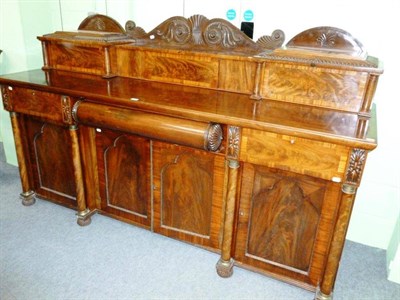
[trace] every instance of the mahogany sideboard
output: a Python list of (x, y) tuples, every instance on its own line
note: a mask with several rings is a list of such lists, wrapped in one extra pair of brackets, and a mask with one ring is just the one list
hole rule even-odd
[(77, 31), (55, 33), (39, 37), (43, 49), (44, 65), (42, 69), (1, 76), (0, 81), (4, 108), (10, 112), (22, 185), (22, 204), (31, 206), (37, 196), (75, 209), (79, 226), (89, 224), (94, 213), (101, 213), (142, 227), (163, 235), (191, 243), (221, 254), (216, 266), (219, 276), (230, 277), (235, 264), (316, 292), (315, 299), (331, 299), (342, 250), (357, 189), (360, 184), (368, 152), (377, 147), (375, 111), (373, 97), (382, 68), (377, 58), (368, 56), (362, 44), (346, 31), (331, 27), (316, 27), (300, 33), (283, 46), (285, 35), (280, 29), (254, 42), (227, 21), (196, 15), (189, 18), (172, 17), (147, 33), (130, 20), (124, 28), (108, 16), (94, 15), (84, 20)]

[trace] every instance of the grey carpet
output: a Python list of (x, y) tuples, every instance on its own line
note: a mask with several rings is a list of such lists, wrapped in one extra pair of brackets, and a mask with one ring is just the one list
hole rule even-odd
[[(261, 275), (235, 267), (232, 278), (222, 279), (217, 275), (214, 267), (219, 255), (196, 247), (158, 235), (142, 229), (99, 215), (92, 216), (92, 224), (86, 227), (80, 227), (76, 224), (74, 211), (42, 200), (30, 207), (22, 206), (18, 197), (20, 190), (20, 183), (17, 168), (6, 164), (0, 142), (0, 300), (17, 299), (187, 299), (313, 299), (313, 293), (301, 289)], [(386, 273), (385, 251), (348, 241), (345, 247), (335, 291), (335, 299), (400, 299), (400, 286), (387, 280)]]

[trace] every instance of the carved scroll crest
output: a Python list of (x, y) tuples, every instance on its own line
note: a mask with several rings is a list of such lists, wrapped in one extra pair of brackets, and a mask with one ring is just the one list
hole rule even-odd
[(125, 25), (127, 36), (143, 41), (152, 41), (161, 45), (180, 46), (196, 46), (196, 49), (227, 50), (250, 52), (259, 52), (267, 50), (272, 50), (281, 47), (284, 41), (284, 33), (280, 30), (275, 30), (271, 36), (263, 36), (256, 43), (228, 21), (216, 18), (210, 20), (201, 15), (194, 15), (187, 19), (181, 16), (171, 17), (146, 34), (142, 28), (136, 26), (133, 21), (128, 21)]

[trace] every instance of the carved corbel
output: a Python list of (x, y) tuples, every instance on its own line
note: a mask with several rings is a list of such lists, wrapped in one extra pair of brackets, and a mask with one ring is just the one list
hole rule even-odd
[(8, 88), (7, 86), (1, 86), (1, 91), (3, 102), (3, 106), (5, 110), (10, 111), (11, 109), (11, 105)]
[(355, 148), (351, 152), (346, 170), (345, 180), (342, 186), (342, 191), (347, 194), (355, 194), (358, 187), (360, 183), (362, 175), (364, 169), (367, 156), (367, 151), (363, 149)]
[(61, 110), (62, 112), (63, 122), (67, 124), (71, 124), (72, 122), (72, 117), (71, 104), (71, 100), (69, 96), (67, 96), (63, 95), (62, 97), (61, 95)]
[(235, 126), (229, 126), (228, 131), (228, 140), (227, 155), (228, 159), (232, 159), (236, 160), (239, 159), (240, 147), (241, 135), (241, 131), (239, 127)]

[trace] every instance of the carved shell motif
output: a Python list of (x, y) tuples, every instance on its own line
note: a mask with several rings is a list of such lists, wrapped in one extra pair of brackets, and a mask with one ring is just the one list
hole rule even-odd
[(321, 35), (317, 37), (316, 41), (320, 44), (321, 47), (329, 48), (334, 47), (335, 44), (336, 34), (322, 33)]
[(193, 15), (195, 16), (191, 16), (188, 20), (192, 27), (192, 40), (193, 44), (197, 45), (201, 45), (205, 43), (204, 42), (202, 35), (202, 30), (203, 24), (207, 22), (208, 20), (207, 18), (201, 15)]
[(341, 29), (333, 27), (315, 27), (302, 32), (291, 39), (286, 46), (288, 48), (300, 48), (313, 49), (321, 51), (327, 51), (346, 54), (352, 56), (366, 58), (367, 53), (363, 45), (349, 33)]

